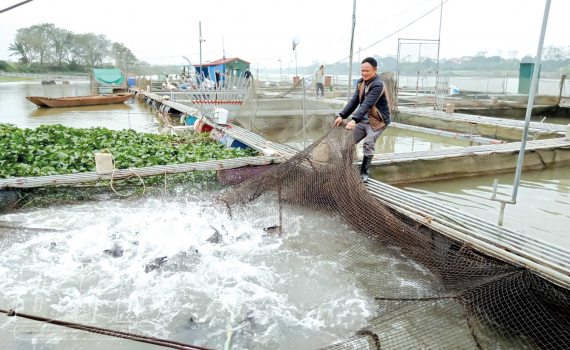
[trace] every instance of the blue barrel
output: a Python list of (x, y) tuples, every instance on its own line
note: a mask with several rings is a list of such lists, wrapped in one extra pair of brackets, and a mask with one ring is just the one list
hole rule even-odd
[(185, 125), (189, 126), (193, 126), (195, 122), (197, 119), (198, 118), (189, 115), (186, 119), (185, 124)]
[(134, 78), (129, 78), (128, 81), (128, 86), (129, 88), (135, 86), (136, 82), (136, 79)]

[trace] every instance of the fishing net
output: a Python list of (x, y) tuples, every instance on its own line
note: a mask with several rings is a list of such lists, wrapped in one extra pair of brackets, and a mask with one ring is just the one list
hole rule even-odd
[(299, 150), (304, 148), (304, 142), (307, 144), (319, 138), (332, 127), (334, 113), (342, 110), (344, 101), (337, 101), (329, 97), (332, 91), (325, 91), (325, 96), (317, 96), (316, 88), (302, 79), (295, 83), (291, 83), (276, 85), (265, 85), (256, 81), (251, 81), (247, 96), (236, 117), (235, 123), (272, 141), (284, 143)]
[[(531, 270), (477, 252), (466, 243), (456, 241), (386, 207), (370, 194), (353, 168), (355, 151), (350, 132), (336, 128), (285, 163), (271, 168), (252, 180), (227, 190), (217, 199), (233, 218), (259, 217), (255, 224), (283, 236), (301, 252), (310, 250), (313, 255), (332, 260), (355, 277), (356, 281), (377, 304), (376, 314), (369, 319), (367, 326), (338, 343), (331, 345), (330, 349), (570, 349), (570, 292), (546, 280)], [(344, 221), (355, 233), (365, 237), (366, 244), (350, 246), (328, 239), (327, 225), (332, 219)], [(298, 231), (307, 211), (319, 212), (323, 215), (310, 215), (312, 222), (302, 224), (311, 230)], [(371, 247), (381, 248), (373, 258), (363, 252)], [(300, 235), (310, 235), (309, 243)]]

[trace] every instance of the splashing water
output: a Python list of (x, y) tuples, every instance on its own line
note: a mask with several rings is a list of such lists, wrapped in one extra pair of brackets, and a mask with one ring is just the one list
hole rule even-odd
[[(61, 231), (31, 233), (15, 229), (6, 235), (0, 253), (0, 304), (2, 308), (17, 308), (19, 312), (137, 333), (213, 348), (223, 348), (228, 327), (234, 330), (233, 349), (283, 349), (318, 348), (339, 340), (365, 326), (377, 307), (354, 276), (336, 263), (316, 254), (308, 254), (296, 248), (305, 238), (309, 244), (310, 236), (303, 224), (319, 213), (304, 212), (295, 244), (291, 244), (288, 237), (253, 227), (259, 219), (253, 214), (245, 220), (232, 220), (224, 213), (218, 212), (206, 202), (184, 197), (171, 198), (147, 198), (134, 201), (117, 200), (31, 210), (3, 216), (3, 220), (17, 222), (28, 227), (56, 228)], [(0, 332), (7, 347), (43, 349), (69, 348), (98, 349), (109, 339), (20, 319), (0, 317)], [(366, 244), (366, 238), (354, 233), (339, 220), (330, 218), (329, 238), (347, 244)], [(143, 344), (116, 339), (121, 343), (121, 349), (140, 349)], [(376, 254), (371, 244), (368, 254)]]

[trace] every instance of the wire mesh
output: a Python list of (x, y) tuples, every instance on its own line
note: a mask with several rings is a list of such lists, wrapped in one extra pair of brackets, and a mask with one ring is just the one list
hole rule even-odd
[[(570, 292), (547, 281), (530, 270), (485, 255), (473, 250), (469, 244), (453, 240), (409, 218), (390, 210), (369, 194), (353, 167), (355, 150), (350, 132), (335, 128), (302, 152), (283, 164), (266, 171), (257, 178), (225, 192), (217, 198), (234, 218), (253, 211), (265, 219), (258, 225), (278, 227), (280, 234), (294, 241), (296, 235), (311, 235), (311, 243), (298, 246), (299, 251), (311, 250), (313, 254), (335, 260), (344, 269), (350, 271), (369, 296), (375, 299), (378, 306), (376, 315), (369, 320), (369, 325), (341, 342), (331, 345), (328, 349), (537, 349), (570, 349)], [(325, 225), (332, 218), (339, 218), (358, 234), (366, 240), (360, 245), (348, 246), (329, 242)], [(309, 232), (298, 232), (297, 227), (306, 210), (321, 212), (310, 224), (314, 229)], [(363, 252), (372, 246), (378, 248), (374, 257)], [(388, 271), (395, 266), (399, 272), (397, 277)]]

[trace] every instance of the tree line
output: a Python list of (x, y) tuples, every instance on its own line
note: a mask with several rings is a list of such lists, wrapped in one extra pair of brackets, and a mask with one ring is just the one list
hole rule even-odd
[[(521, 63), (534, 63), (534, 56), (528, 54), (520, 59), (518, 51), (509, 51), (505, 56), (501, 50), (494, 55), (490, 55), (487, 51), (479, 51), (476, 55), (449, 59), (441, 58), (439, 64), (439, 70), (444, 72), (463, 71), (489, 71), (518, 70)], [(377, 60), (379, 71), (395, 71), (399, 70), (401, 74), (416, 74), (418, 70), (435, 72), (438, 68), (434, 52), (429, 56), (420, 55), (416, 52), (411, 53), (402, 51), (399, 65), (397, 55), (390, 55), (383, 57), (376, 55), (371, 56)], [(570, 46), (566, 47), (550, 45), (543, 48), (541, 67), (541, 72), (553, 75), (570, 73)], [(349, 70), (349, 65), (346, 61), (330, 66), (322, 62), (314, 61), (311, 65), (297, 67), (300, 74), (312, 74), (314, 70), (322, 64), (326, 66), (325, 75), (347, 75)], [(360, 63), (355, 55), (353, 63), (353, 74), (360, 74)], [(279, 69), (263, 69), (263, 73), (279, 73)]]
[(121, 43), (111, 41), (104, 35), (99, 35), (92, 33), (78, 34), (62, 28), (58, 28), (53, 24), (45, 23), (18, 29), (14, 41), (8, 49), (21, 65), (28, 67), (32, 65), (55, 67), (71, 71), (82, 71), (86, 67), (102, 67), (106, 65), (123, 66), (123, 62), (127, 64), (136, 64), (138, 60), (131, 50)]

